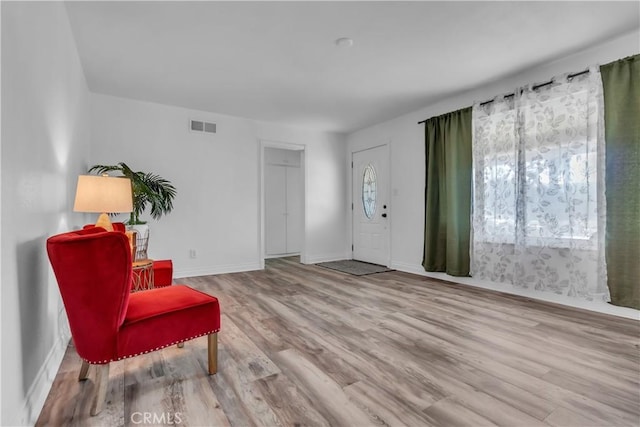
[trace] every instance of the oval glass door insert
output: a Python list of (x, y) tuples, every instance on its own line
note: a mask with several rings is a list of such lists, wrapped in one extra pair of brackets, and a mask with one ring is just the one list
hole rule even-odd
[(376, 209), (377, 184), (376, 179), (376, 173), (373, 165), (369, 164), (364, 169), (363, 173), (362, 192), (362, 202), (364, 213), (367, 219), (372, 219), (375, 213)]

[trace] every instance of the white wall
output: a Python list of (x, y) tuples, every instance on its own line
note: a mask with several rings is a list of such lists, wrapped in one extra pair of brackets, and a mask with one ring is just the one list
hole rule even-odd
[[(504, 80), (448, 98), (406, 115), (355, 132), (347, 136), (349, 153), (384, 143), (390, 143), (391, 151), (391, 177), (392, 199), (390, 220), (391, 228), (391, 268), (421, 274), (425, 273), (422, 265), (424, 230), (424, 182), (425, 170), (424, 125), (417, 125), (419, 121), (472, 105), (475, 100), (484, 101), (500, 94), (512, 93), (515, 88), (534, 82), (546, 82), (553, 76), (563, 73), (581, 71), (594, 64), (603, 64), (640, 52), (640, 34), (636, 32), (536, 68)], [(450, 280), (458, 280), (442, 274), (441, 276)], [(349, 211), (347, 225), (351, 224)]]
[(342, 166), (346, 160), (347, 148), (345, 136), (339, 134), (315, 132), (264, 123), (257, 123), (256, 134), (263, 141), (294, 143), (305, 145), (303, 161), (305, 193), (305, 205), (304, 257), (302, 261), (308, 264), (349, 258), (350, 254), (350, 243), (347, 233), (347, 224), (344, 214), (350, 201), (350, 192), (347, 181), (348, 173)]
[[(305, 145), (307, 212), (305, 236), (307, 260), (344, 257), (346, 245), (344, 212), (346, 200), (344, 171), (341, 167), (346, 154), (344, 137), (340, 135), (306, 131), (261, 123), (246, 119), (91, 93), (91, 117), (92, 143), (90, 155), (90, 163), (113, 164), (123, 161), (134, 169), (156, 173), (171, 181), (178, 188), (173, 212), (157, 221), (149, 221), (151, 230), (149, 256), (156, 259), (171, 258), (174, 263), (174, 277), (180, 277), (259, 269), (262, 265), (260, 239), (260, 139)], [(217, 134), (192, 133), (188, 129), (189, 118), (217, 123)], [(196, 250), (196, 259), (188, 257), (191, 249)]]
[(89, 142), (88, 90), (71, 33), (64, 4), (58, 3), (2, 2), (2, 59), (1, 204), (1, 303), (2, 347), (1, 352), (2, 392), (0, 425), (31, 425), (38, 415), (64, 352), (69, 337), (61, 299), (45, 252), (45, 240), (50, 235), (73, 228), (82, 223), (82, 215), (71, 213), (77, 175), (86, 168)]

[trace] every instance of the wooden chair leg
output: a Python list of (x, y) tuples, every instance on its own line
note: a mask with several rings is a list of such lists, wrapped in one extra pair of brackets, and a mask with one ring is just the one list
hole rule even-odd
[(213, 333), (208, 335), (208, 366), (209, 374), (215, 374), (217, 371), (217, 351), (218, 353), (217, 344), (217, 333)]
[(78, 379), (79, 381), (83, 381), (87, 379), (88, 377), (89, 363), (83, 360)]
[(96, 391), (94, 400), (90, 412), (91, 416), (94, 416), (98, 414), (102, 411), (104, 404), (109, 381), (109, 364), (105, 364), (103, 365), (97, 365), (96, 387)]

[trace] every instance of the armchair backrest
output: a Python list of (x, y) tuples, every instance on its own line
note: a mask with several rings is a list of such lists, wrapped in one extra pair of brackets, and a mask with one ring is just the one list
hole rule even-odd
[[(126, 232), (126, 225), (122, 222), (112, 222), (112, 226), (114, 231), (122, 232), (122, 233)], [(88, 224), (83, 226), (83, 229), (87, 229), (96, 227), (95, 226), (95, 224)]]
[(47, 252), (57, 280), (69, 322), (71, 331), (78, 354), (84, 359), (93, 363), (106, 363), (116, 356), (117, 333), (125, 318), (131, 287), (131, 253), (126, 235), (122, 233), (110, 233), (101, 228), (94, 227), (52, 236), (47, 241)]

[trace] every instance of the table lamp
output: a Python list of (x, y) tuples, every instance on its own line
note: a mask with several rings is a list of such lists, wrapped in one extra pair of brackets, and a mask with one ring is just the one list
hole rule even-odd
[(132, 188), (130, 179), (121, 177), (111, 177), (105, 174), (101, 176), (93, 175), (81, 175), (78, 177), (76, 193), (73, 211), (80, 212), (101, 213), (95, 225), (103, 228), (109, 231), (113, 231), (113, 227), (109, 218), (108, 213), (124, 213), (133, 211), (133, 205)]

